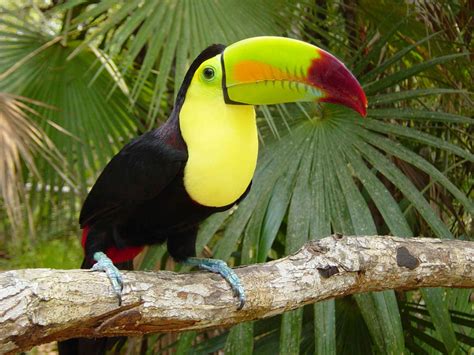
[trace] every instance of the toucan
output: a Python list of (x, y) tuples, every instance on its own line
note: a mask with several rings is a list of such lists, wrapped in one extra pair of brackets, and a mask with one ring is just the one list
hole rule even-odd
[(230, 285), (238, 299), (239, 310), (245, 305), (245, 292), (236, 274), (221, 260), (195, 258), (195, 244), (199, 223), (214, 213), (226, 210), (239, 203), (249, 192), (258, 158), (258, 137), (254, 105), (274, 104), (306, 101), (327, 102), (344, 105), (356, 111), (362, 116), (366, 116), (367, 100), (361, 85), (344, 64), (331, 54), (313, 45), (290, 38), (265, 36), (245, 39), (228, 46), (212, 45), (204, 50), (192, 63), (179, 90), (172, 113), (163, 125), (136, 138), (122, 148), (108, 163), (93, 186), (83, 204), (79, 221), (83, 232), (82, 243), (85, 253), (82, 268), (106, 271), (120, 303), (122, 284), (122, 278), (118, 268), (129, 268), (132, 260), (145, 246), (167, 242), (167, 251), (176, 261), (221, 274)]

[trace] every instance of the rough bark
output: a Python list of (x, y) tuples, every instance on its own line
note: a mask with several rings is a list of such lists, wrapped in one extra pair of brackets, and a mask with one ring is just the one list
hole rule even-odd
[(92, 337), (119, 335), (135, 335), (153, 332), (171, 332), (231, 325), (235, 323), (267, 317), (314, 302), (356, 293), (394, 289), (411, 289), (421, 287), (474, 287), (474, 242), (420, 238), (405, 239), (393, 237), (344, 237), (335, 235), (318, 241), (309, 242), (298, 252), (285, 258), (266, 263), (241, 267), (236, 270), (247, 292), (247, 303), (241, 311), (237, 311), (237, 301), (233, 297), (229, 286), (219, 276), (204, 272), (184, 273), (166, 272), (124, 272), (123, 304), (119, 307), (105, 274), (83, 270), (32, 269), (0, 272), (0, 353), (22, 351), (42, 343), (79, 336)]

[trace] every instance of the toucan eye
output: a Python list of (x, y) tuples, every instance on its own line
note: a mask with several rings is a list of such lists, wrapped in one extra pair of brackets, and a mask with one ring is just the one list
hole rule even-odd
[(215, 74), (215, 72), (214, 68), (210, 67), (205, 67), (203, 71), (203, 76), (206, 80), (210, 80), (214, 78)]

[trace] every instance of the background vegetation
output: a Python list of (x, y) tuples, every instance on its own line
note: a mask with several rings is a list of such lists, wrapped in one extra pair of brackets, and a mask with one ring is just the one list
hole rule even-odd
[[(259, 128), (262, 150), (251, 194), (237, 209), (210, 217), (201, 227), (197, 251), (227, 260), (234, 265), (267, 261), (294, 252), (308, 239), (324, 237), (332, 232), (473, 239), (473, 118), (473, 75), (472, 54), (473, 4), (467, 0), (430, 1), (298, 0), (128, 0), (70, 0), (64, 1), (2, 0), (0, 10), (0, 268), (45, 267), (78, 268), (82, 254), (79, 246), (77, 218), (83, 197), (106, 162), (129, 139), (162, 123), (170, 112), (177, 89), (191, 60), (210, 43), (228, 43), (258, 35), (279, 35), (302, 39), (331, 51), (346, 62), (360, 80), (369, 98), (368, 118), (362, 119), (346, 109), (332, 105), (290, 105), (259, 108)], [(474, 346), (473, 290), (426, 289), (407, 292), (387, 292), (359, 295), (312, 305), (269, 319), (201, 333), (191, 332), (179, 335), (160, 334), (130, 339), (124, 349), (148, 354), (160, 352), (209, 353), (221, 350), (237, 354), (310, 353), (471, 353)], [(152, 247), (136, 263), (142, 269), (174, 268), (163, 247)]]

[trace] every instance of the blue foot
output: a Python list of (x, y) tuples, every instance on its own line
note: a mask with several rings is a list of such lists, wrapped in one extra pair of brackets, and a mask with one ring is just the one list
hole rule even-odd
[(113, 263), (111, 259), (103, 252), (97, 252), (92, 256), (96, 262), (91, 269), (93, 271), (104, 271), (108, 277), (112, 285), (114, 291), (119, 301), (119, 306), (121, 305), (122, 301), (121, 297), (122, 293), (123, 285), (123, 281), (122, 276), (120, 272)]
[(199, 258), (191, 257), (186, 259), (183, 263), (192, 266), (196, 266), (202, 269), (215, 273), (219, 273), (230, 285), (233, 291), (235, 297), (238, 297), (239, 303), (238, 310), (242, 309), (246, 301), (245, 292), (240, 280), (234, 271), (228, 266), (226, 262), (222, 260), (215, 259)]

